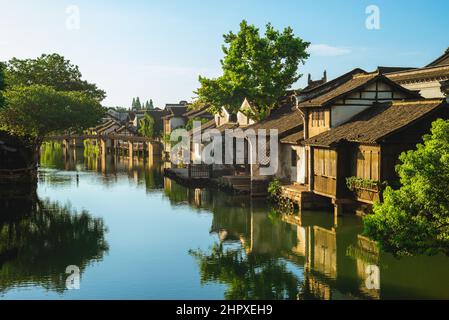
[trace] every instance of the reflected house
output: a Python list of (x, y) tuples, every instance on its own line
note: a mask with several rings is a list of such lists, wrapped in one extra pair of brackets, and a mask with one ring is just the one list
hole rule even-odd
[(377, 245), (377, 243), (363, 236), (359, 235), (357, 237), (357, 245), (348, 247), (347, 252), (348, 256), (356, 260), (357, 266), (357, 274), (361, 280), (360, 287), (360, 291), (366, 294), (366, 295), (375, 299), (380, 299), (381, 280), (380, 267), (380, 251)]
[[(379, 261), (379, 254), (376, 244), (369, 242), (358, 242), (364, 245), (353, 245), (353, 231), (351, 225), (335, 229), (322, 226), (323, 224), (332, 224), (331, 219), (326, 223), (321, 222), (318, 226), (311, 215), (300, 219), (292, 219), (292, 217), (284, 216), (283, 221), (297, 228), (297, 244), (291, 248), (293, 255), (286, 256), (288, 259), (304, 265), (303, 298), (321, 299), (325, 300), (336, 299), (351, 299), (355, 297), (371, 298), (378, 299), (380, 293), (379, 289), (371, 290), (366, 287), (367, 281), (374, 279), (372, 274), (365, 274), (367, 266), (373, 270), (374, 261), (365, 265), (365, 260), (361, 261), (359, 257), (368, 256), (367, 249)], [(373, 284), (379, 285), (379, 281)], [(378, 269), (376, 275), (380, 274)]]
[(313, 253), (313, 265), (311, 266), (314, 270), (319, 272), (329, 277), (333, 278), (337, 278), (337, 243), (336, 234), (335, 230), (327, 230), (316, 225), (313, 229), (313, 240), (314, 244)]

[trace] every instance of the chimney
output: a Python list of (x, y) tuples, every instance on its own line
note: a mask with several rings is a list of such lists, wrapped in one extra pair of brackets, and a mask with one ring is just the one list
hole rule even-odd
[(311, 85), (312, 83), (312, 78), (310, 72), (308, 75), (308, 84)]
[(323, 79), (323, 83), (327, 83), (327, 70), (324, 71)]

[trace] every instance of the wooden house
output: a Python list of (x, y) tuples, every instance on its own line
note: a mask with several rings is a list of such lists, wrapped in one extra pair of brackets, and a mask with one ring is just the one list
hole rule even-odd
[[(371, 107), (376, 103), (420, 97), (417, 93), (406, 89), (389, 79), (379, 72), (368, 73), (360, 69), (355, 69), (339, 77), (312, 89), (301, 92), (297, 97), (297, 109), (304, 122), (304, 127), (281, 140), (282, 144), (289, 145), (292, 150), (292, 161), (299, 158), (305, 159), (297, 165), (296, 175), (291, 175), (297, 179), (291, 181), (306, 185), (309, 190), (314, 190), (315, 184), (325, 186), (331, 189), (336, 189), (337, 182), (334, 167), (326, 167), (322, 173), (317, 176), (313, 171), (313, 163), (315, 158), (323, 157), (335, 163), (336, 153), (303, 145), (303, 141), (328, 131), (345, 123), (358, 114)], [(292, 166), (292, 170), (296, 168)]]
[[(269, 138), (271, 130), (276, 130), (278, 135), (278, 148), (277, 169), (274, 175), (275, 177), (285, 181), (297, 180), (298, 170), (305, 170), (305, 156), (301, 151), (291, 147), (290, 144), (286, 143), (283, 139), (292, 135), (298, 135), (303, 137), (303, 120), (299, 111), (294, 109), (295, 105), (295, 101), (294, 96), (287, 96), (279, 102), (279, 107), (271, 113), (268, 117), (261, 121), (247, 127), (248, 130), (253, 130), (257, 134), (259, 130), (264, 130)], [(251, 176), (253, 179), (262, 178), (260, 174), (260, 167), (266, 165), (272, 165), (267, 158), (266, 164), (262, 163), (251, 163)], [(248, 145), (249, 149), (248, 153), (252, 155), (252, 149), (256, 148), (258, 155), (266, 155), (268, 157), (270, 153), (269, 146), (267, 146), (267, 150), (258, 150), (259, 145), (254, 146), (250, 143)]]
[(394, 184), (397, 180), (395, 169), (400, 154), (405, 151), (414, 149), (417, 144), (422, 141), (422, 137), (429, 132), (432, 122), (439, 118), (449, 119), (449, 107), (444, 99), (419, 99), (418, 100), (398, 101), (374, 104), (345, 123), (306, 140), (305, 144), (313, 149), (313, 160), (311, 164), (313, 175), (312, 183), (314, 193), (333, 199), (336, 204), (343, 203), (347, 200), (356, 200), (363, 203), (372, 204), (380, 199), (380, 191), (384, 182)]
[[(184, 127), (187, 123), (187, 119), (184, 115), (187, 111), (187, 105), (183, 103), (178, 105), (167, 105), (165, 109), (166, 115), (162, 117), (163, 125), (163, 131), (164, 139), (169, 138), (173, 131), (178, 128)], [(166, 142), (164, 145), (164, 152), (166, 153), (166, 157), (170, 153), (171, 149), (171, 144)]]

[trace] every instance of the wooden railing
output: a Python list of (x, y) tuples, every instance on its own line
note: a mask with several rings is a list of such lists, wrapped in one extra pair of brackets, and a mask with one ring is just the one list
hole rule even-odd
[(337, 182), (336, 178), (332, 178), (323, 176), (315, 175), (314, 178), (314, 190), (320, 193), (332, 196), (336, 196), (337, 188)]
[(211, 178), (212, 172), (212, 166), (208, 165), (200, 164), (198, 165), (192, 164), (188, 166), (188, 178), (191, 179), (207, 179)]

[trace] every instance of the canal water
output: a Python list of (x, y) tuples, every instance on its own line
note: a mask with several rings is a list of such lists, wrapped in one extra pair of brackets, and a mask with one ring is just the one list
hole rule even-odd
[(353, 216), (341, 217), (336, 226), (331, 212), (305, 212), (295, 217), (280, 217), (264, 199), (252, 200), (245, 196), (232, 196), (213, 190), (201, 189), (189, 190), (163, 177), (163, 164), (154, 159), (130, 161), (126, 158), (109, 157), (100, 159), (93, 154), (89, 156), (80, 149), (64, 152), (61, 147), (48, 145), (43, 149), (37, 189), (28, 187), (3, 188), (0, 194), (0, 299), (391, 299), (400, 298), (449, 299), (449, 258), (443, 256), (395, 258), (379, 251), (374, 243), (363, 236), (361, 219)]

